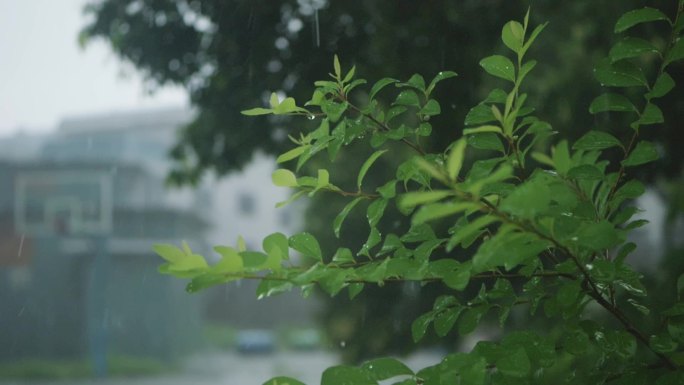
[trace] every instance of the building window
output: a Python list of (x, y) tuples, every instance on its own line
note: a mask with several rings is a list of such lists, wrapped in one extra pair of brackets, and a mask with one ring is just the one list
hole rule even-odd
[(245, 215), (253, 215), (256, 209), (256, 202), (255, 197), (251, 194), (244, 192), (239, 195), (238, 200), (238, 207), (240, 214)]

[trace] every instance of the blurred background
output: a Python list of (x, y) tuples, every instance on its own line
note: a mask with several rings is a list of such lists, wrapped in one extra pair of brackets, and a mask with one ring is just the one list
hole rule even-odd
[[(382, 288), (368, 288), (352, 303), (344, 294), (332, 299), (316, 292), (306, 299), (297, 292), (256, 300), (256, 282), (232, 283), (197, 294), (186, 294), (185, 282), (156, 273), (161, 260), (150, 251), (153, 244), (186, 242), (207, 256), (214, 245), (235, 243), (239, 235), (254, 249), (268, 233), (308, 230), (316, 235), (329, 255), (340, 244), (358, 250), (367, 238), (367, 221), (360, 210), (348, 218), (338, 241), (330, 224), (347, 200), (327, 195), (274, 210), (275, 203), (287, 199), (290, 192), (270, 185), (275, 155), (289, 147), (287, 136), (315, 127), (316, 122), (278, 117), (245, 118), (238, 111), (265, 104), (271, 92), (294, 97), (301, 103), (310, 98), (315, 80), (326, 78), (336, 53), (346, 69), (356, 64), (356, 75), (373, 82), (385, 76), (405, 80), (417, 72), (429, 80), (440, 70), (455, 70), (460, 76), (441, 83), (437, 93), (443, 113), (431, 121), (434, 136), (423, 145), (436, 153), (460, 136), (464, 114), (501, 83), (483, 74), (477, 64), (482, 57), (506, 51), (499, 39), (501, 27), (509, 19), (520, 19), (531, 5), (531, 25), (550, 22), (529, 55), (540, 62), (527, 84), (530, 105), (564, 137), (576, 139), (589, 129), (608, 129), (616, 135), (628, 134), (619, 115), (590, 116), (587, 106), (601, 90), (591, 71), (617, 38), (612, 33), (614, 21), (624, 11), (648, 4), (672, 15), (677, 1), (579, 0), (574, 2), (489, 0), (430, 1), (230, 0), (0, 0), (0, 251), (0, 383), (139, 384), (260, 384), (274, 375), (291, 375), (313, 385), (326, 366), (384, 355), (408, 355), (408, 364), (417, 368), (437, 362), (441, 352), (467, 348), (473, 341), (429, 336), (419, 347), (411, 344), (410, 325), (446, 288), (435, 285), (389, 284)], [(661, 102), (667, 123), (642, 134), (660, 145), (662, 160), (637, 172), (650, 183), (648, 191), (638, 204), (652, 223), (635, 234), (639, 248), (630, 261), (645, 273), (654, 298), (666, 299), (669, 285), (684, 269), (682, 258), (684, 194), (683, 164), (684, 96), (681, 87)], [(369, 147), (351, 146), (329, 169), (336, 185), (352, 184)], [(397, 148), (366, 176), (370, 188), (380, 185), (406, 154)], [(634, 30), (660, 47), (665, 43), (660, 25), (650, 23)], [(382, 222), (386, 228), (399, 228), (405, 219), (392, 210)], [(682, 62), (670, 71), (677, 84), (684, 84)], [(656, 57), (645, 57), (642, 66), (652, 70)], [(310, 167), (315, 171), (326, 159), (312, 159)], [(497, 333), (485, 325), (478, 334)], [(356, 96), (361, 103), (368, 95), (361, 91)]]

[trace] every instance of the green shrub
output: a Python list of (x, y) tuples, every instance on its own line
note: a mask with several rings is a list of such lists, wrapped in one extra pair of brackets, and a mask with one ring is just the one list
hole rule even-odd
[[(525, 79), (538, 63), (527, 58), (528, 50), (545, 26), (528, 26), (528, 13), (522, 22), (510, 21), (502, 28), (501, 39), (512, 55), (492, 55), (479, 62), (486, 72), (501, 79), (506, 88), (495, 89), (466, 115), (462, 137), (450, 144), (443, 153), (428, 153), (420, 143), (433, 132), (429, 117), (442, 113), (442, 103), (432, 97), (437, 84), (456, 75), (453, 71), (440, 72), (428, 83), (418, 74), (405, 81), (385, 77), (362, 91), (366, 81), (356, 78), (354, 67), (345, 72), (336, 56), (330, 80), (317, 81), (312, 98), (301, 107), (294, 99), (271, 96), (270, 107), (245, 110), (245, 115), (297, 115), (321, 121), (316, 130), (290, 138), (297, 146), (277, 158), (278, 163), (291, 162), (297, 173), (311, 158), (335, 160), (339, 151), (353, 143), (367, 143), (375, 150), (360, 168), (354, 187), (336, 186), (328, 170), (322, 167), (313, 176), (298, 176), (288, 168), (273, 172), (274, 184), (297, 190), (285, 204), (307, 195), (334, 193), (350, 200), (330, 226), (337, 236), (350, 211), (365, 209), (369, 227), (368, 239), (358, 252), (341, 246), (333, 255), (324, 255), (316, 238), (305, 232), (288, 237), (277, 232), (263, 239), (263, 251), (246, 250), (243, 244), (214, 248), (223, 258), (212, 266), (186, 246), (157, 245), (154, 250), (166, 260), (160, 271), (189, 279), (189, 292), (234, 280), (260, 279), (257, 296), (272, 295), (299, 287), (306, 296), (316, 285), (332, 296), (345, 292), (353, 299), (368, 285), (382, 286), (391, 282), (413, 282), (445, 285), (454, 293), (437, 298), (431, 310), (412, 321), (412, 336), (418, 342), (431, 328), (441, 338), (454, 330), (461, 335), (472, 334), (483, 320), (493, 318), (504, 328), (512, 313), (529, 320), (525, 328), (508, 331), (495, 341), (480, 340), (469, 353), (448, 353), (439, 364), (414, 372), (394, 357), (375, 359), (358, 366), (339, 365), (322, 373), (322, 385), (372, 384), (391, 379), (396, 384), (517, 384), (544, 383), (599, 384), (684, 383), (684, 352), (679, 344), (684, 342), (684, 274), (672, 289), (674, 299), (663, 311), (651, 303), (640, 275), (625, 260), (638, 246), (628, 240), (629, 232), (647, 223), (632, 218), (638, 211), (631, 202), (645, 192), (644, 184), (630, 177), (633, 169), (659, 159), (657, 145), (639, 138), (641, 130), (653, 130), (665, 120), (657, 102), (676, 86), (668, 72), (676, 61), (684, 59), (683, 14), (684, 0), (680, 0), (673, 20), (655, 8), (640, 8), (620, 16), (614, 31), (624, 36), (594, 70), (597, 80), (608, 89), (590, 104), (590, 114), (620, 113), (632, 122), (620, 132), (592, 129), (572, 144), (564, 140), (526, 104)], [(397, 143), (411, 152), (387, 180), (367, 182), (365, 176), (388, 151), (397, 151)], [(669, 28), (668, 37), (650, 40), (627, 36), (643, 23), (658, 23)], [(382, 222), (383, 214), (393, 206), (411, 220), (408, 228), (394, 228)], [(642, 70), (644, 57), (659, 61), (655, 74)], [(296, 380), (279, 376), (266, 384), (301, 384)], [(608, 161), (608, 151), (621, 152), (620, 163)], [(532, 320), (546, 318), (545, 328), (532, 328)], [(290, 259), (291, 249), (299, 253), (301, 259)], [(384, 99), (391, 89), (398, 90), (395, 96)], [(556, 142), (547, 152), (547, 141)]]

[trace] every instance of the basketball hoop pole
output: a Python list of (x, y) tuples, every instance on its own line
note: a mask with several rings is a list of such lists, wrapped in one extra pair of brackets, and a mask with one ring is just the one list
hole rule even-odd
[(107, 355), (108, 349), (108, 342), (107, 291), (109, 263), (108, 239), (108, 235), (97, 235), (92, 237), (95, 254), (92, 273), (91, 302), (89, 307), (90, 313), (88, 318), (89, 340), (91, 359), (95, 376), (99, 378), (107, 377), (108, 371)]
[(82, 170), (74, 168), (64, 169), (47, 168), (42, 170), (27, 170), (18, 174), (15, 179), (14, 210), (16, 234), (37, 237), (54, 237), (78, 239), (87, 241), (91, 247), (88, 251), (92, 256), (92, 263), (88, 272), (88, 280), (86, 300), (86, 332), (89, 355), (94, 375), (101, 378), (107, 376), (108, 331), (108, 281), (110, 265), (109, 239), (112, 235), (113, 209), (113, 178), (112, 173), (104, 169)]

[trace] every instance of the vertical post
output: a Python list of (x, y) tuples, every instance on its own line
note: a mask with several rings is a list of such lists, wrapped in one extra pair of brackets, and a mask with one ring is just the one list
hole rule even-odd
[(107, 376), (108, 372), (107, 356), (108, 348), (108, 317), (107, 298), (108, 276), (110, 261), (108, 246), (108, 239), (106, 235), (100, 235), (92, 237), (95, 254), (91, 274), (91, 278), (89, 294), (89, 314), (88, 321), (89, 347), (93, 371), (96, 377), (103, 378)]

